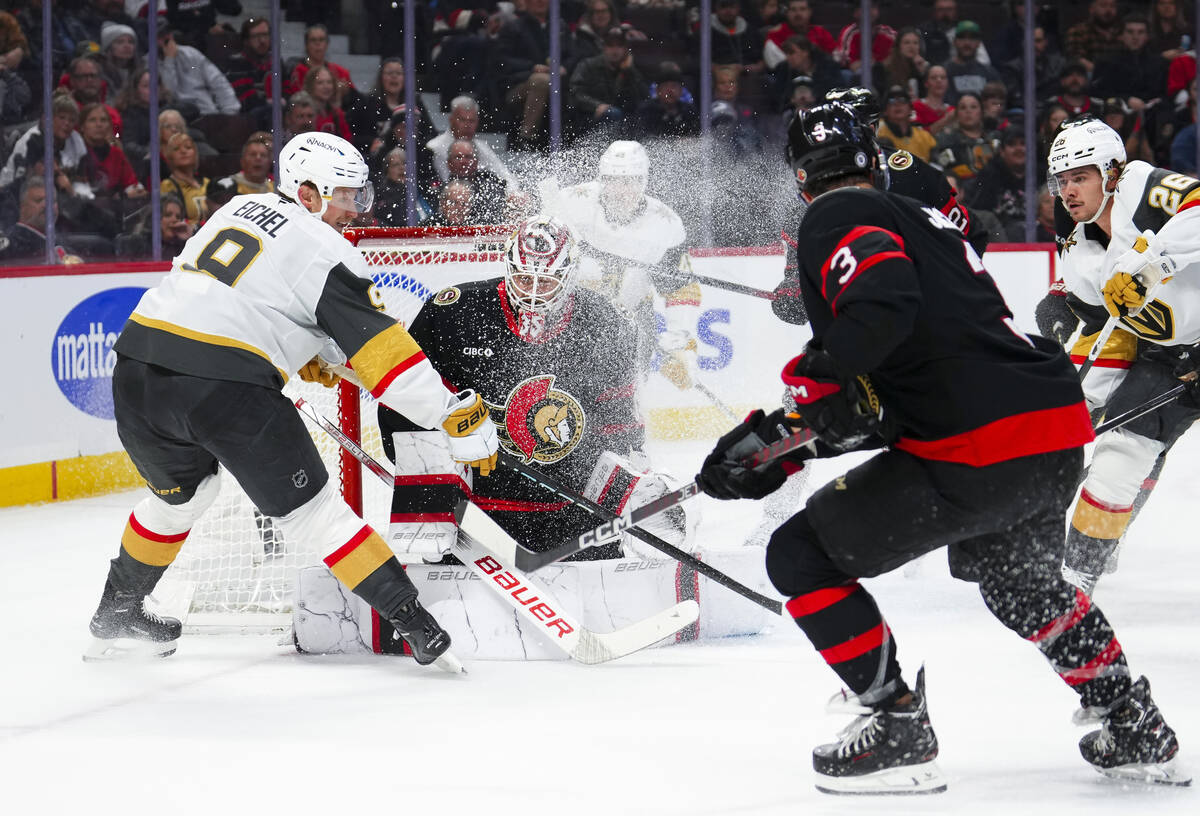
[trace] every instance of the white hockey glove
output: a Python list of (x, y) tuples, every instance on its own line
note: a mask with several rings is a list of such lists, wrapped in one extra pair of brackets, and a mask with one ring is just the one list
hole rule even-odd
[(450, 452), (454, 460), (477, 468), (481, 476), (487, 476), (496, 466), (498, 455), (498, 438), (495, 426), (490, 419), (488, 410), (482, 399), (474, 390), (468, 389), (457, 394), (441, 424), (447, 436)]
[(696, 341), (688, 332), (681, 330), (668, 330), (659, 335), (659, 344), (663, 357), (660, 366), (660, 373), (680, 390), (687, 390), (693, 387), (698, 367), (698, 347)]

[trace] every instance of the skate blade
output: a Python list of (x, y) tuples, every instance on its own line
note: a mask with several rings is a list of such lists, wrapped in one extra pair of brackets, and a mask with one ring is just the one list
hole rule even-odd
[(835, 777), (818, 774), (815, 786), (819, 792), (836, 795), (916, 795), (941, 793), (947, 791), (947, 782), (935, 761), (922, 764), (882, 770), (859, 776)]
[(94, 638), (81, 657), (86, 662), (94, 662), (114, 660), (138, 660), (156, 658), (164, 658), (174, 654), (177, 648), (177, 641), (153, 642), (127, 638), (106, 639)]
[(454, 674), (461, 673), (466, 673), (463, 663), (451, 651), (447, 650), (440, 655), (432, 664), (448, 673)]
[(1100, 773), (1109, 778), (1117, 781), (1151, 785), (1190, 786), (1192, 782), (1192, 774), (1175, 758), (1163, 763), (1132, 764), (1110, 768), (1096, 768)]

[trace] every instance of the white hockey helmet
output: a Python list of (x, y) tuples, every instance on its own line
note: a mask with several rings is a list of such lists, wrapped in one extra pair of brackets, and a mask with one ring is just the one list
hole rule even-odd
[(1059, 195), (1060, 190), (1057, 176), (1067, 171), (1090, 166), (1096, 167), (1100, 173), (1104, 197), (1096, 213), (1087, 223), (1095, 221), (1103, 212), (1115, 189), (1115, 182), (1119, 179), (1127, 160), (1125, 147), (1119, 133), (1099, 119), (1065, 123), (1052, 144), (1048, 157), (1047, 187), (1051, 195)]
[(511, 304), (519, 310), (545, 316), (558, 311), (567, 302), (574, 283), (574, 273), (579, 257), (578, 243), (572, 232), (565, 224), (550, 216), (538, 215), (522, 221), (507, 240), (504, 253), (505, 267), (505, 290)]
[(279, 192), (297, 202), (300, 186), (306, 182), (311, 183), (317, 190), (322, 201), (320, 211), (313, 214), (319, 217), (323, 215), (331, 201), (342, 208), (361, 213), (370, 210), (374, 200), (374, 189), (368, 178), (369, 170), (359, 151), (350, 142), (336, 135), (318, 132), (310, 132), (296, 135), (283, 148), (280, 155), (280, 177)]
[(622, 140), (613, 142), (600, 157), (598, 175), (601, 187), (601, 199), (607, 213), (622, 222), (633, 215), (642, 204), (648, 180), (649, 160), (644, 147), (637, 141)]

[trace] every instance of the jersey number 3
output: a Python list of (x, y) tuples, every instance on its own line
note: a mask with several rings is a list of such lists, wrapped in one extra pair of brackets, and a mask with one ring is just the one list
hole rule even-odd
[(263, 248), (262, 242), (257, 236), (236, 228), (224, 228), (203, 248), (194, 266), (227, 286), (234, 287), (240, 278), (260, 254)]

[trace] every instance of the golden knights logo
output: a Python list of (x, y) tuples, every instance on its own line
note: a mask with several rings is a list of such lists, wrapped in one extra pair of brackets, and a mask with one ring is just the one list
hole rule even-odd
[(500, 444), (509, 452), (522, 457), (526, 463), (536, 462), (548, 464), (562, 460), (572, 452), (585, 433), (586, 419), (579, 401), (569, 393), (553, 388), (555, 375), (542, 375), (526, 379), (514, 386), (505, 399), (504, 405), (488, 404), (492, 419), (497, 426)]

